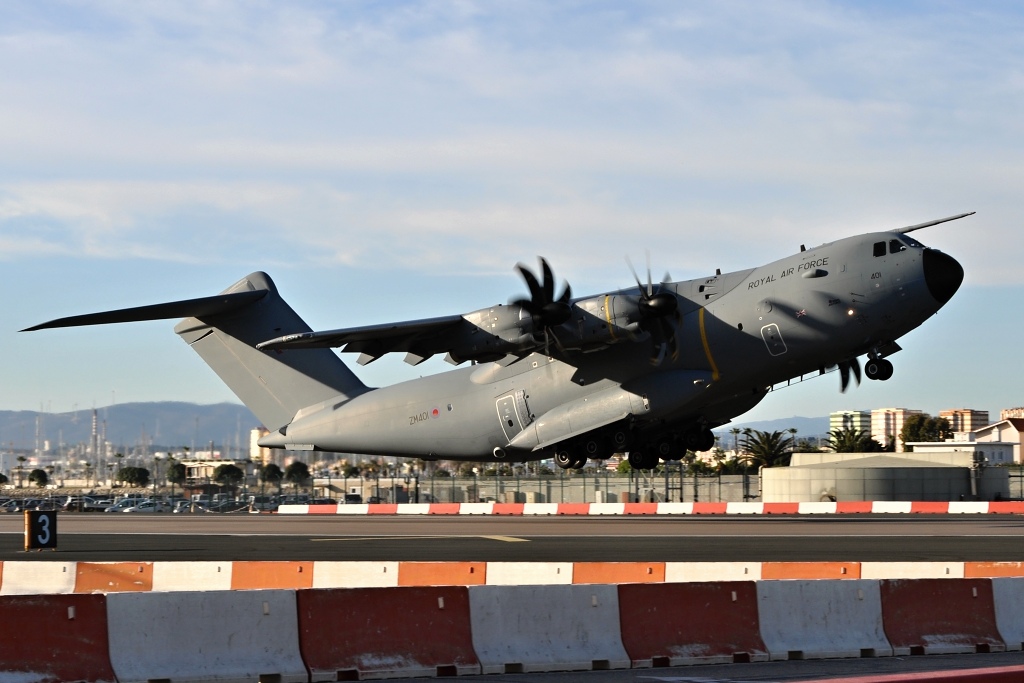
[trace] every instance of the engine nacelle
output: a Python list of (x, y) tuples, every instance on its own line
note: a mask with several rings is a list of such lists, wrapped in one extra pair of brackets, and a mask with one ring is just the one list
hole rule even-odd
[(614, 294), (583, 299), (574, 303), (570, 320), (554, 330), (562, 346), (566, 348), (586, 350), (624, 340), (636, 341), (645, 338), (647, 333), (640, 328), (643, 315), (639, 296)]

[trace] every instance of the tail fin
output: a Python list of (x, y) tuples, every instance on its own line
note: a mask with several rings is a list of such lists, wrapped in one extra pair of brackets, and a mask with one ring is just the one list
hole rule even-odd
[(279, 295), (271, 278), (265, 273), (255, 271), (216, 296), (60, 319), (32, 327), (27, 330), (169, 318), (187, 317), (175, 326), (175, 332), (191, 346), (271, 432), (289, 423), (300, 409), (337, 397), (350, 398), (369, 390), (329, 348), (265, 352), (255, 349), (256, 344), (288, 333), (311, 332), (310, 328)]

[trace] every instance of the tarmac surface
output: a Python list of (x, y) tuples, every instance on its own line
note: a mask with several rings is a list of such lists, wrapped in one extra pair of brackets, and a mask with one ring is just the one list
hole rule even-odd
[[(1024, 561), (1024, 517), (1011, 515), (891, 515), (619, 517), (536, 517), (271, 515), (58, 513), (58, 550), (26, 553), (23, 549), (25, 524), (22, 514), (0, 515), (0, 561), (237, 561), (241, 560), (522, 561), (890, 561)], [(568, 673), (488, 675), (488, 683), (778, 683), (827, 680), (831, 678), (1024, 665), (1024, 652), (984, 654), (777, 662)]]
[(930, 515), (726, 516), (566, 516), (538, 517), (273, 515), (267, 514), (190, 514), (58, 513), (58, 550), (24, 553), (24, 518), (19, 514), (0, 516), (0, 560), (111, 561), (377, 560), (384, 561), (841, 561), (1024, 561), (1024, 517), (1012, 515)]

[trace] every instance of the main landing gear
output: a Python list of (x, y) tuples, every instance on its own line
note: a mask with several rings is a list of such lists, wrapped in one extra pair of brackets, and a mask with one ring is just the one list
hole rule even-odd
[(869, 379), (884, 381), (891, 378), (894, 371), (893, 364), (888, 360), (881, 358), (872, 358), (867, 361), (864, 368), (865, 374)]

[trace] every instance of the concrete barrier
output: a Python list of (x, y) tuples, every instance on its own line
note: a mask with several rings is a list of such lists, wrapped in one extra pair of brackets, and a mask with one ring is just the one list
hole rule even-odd
[(632, 584), (618, 586), (622, 641), (634, 667), (675, 666), (689, 664), (763, 661), (768, 659), (768, 652), (759, 634), (758, 601), (755, 583), (741, 582), (668, 584)]
[(940, 579), (896, 579), (880, 581), (882, 611), (886, 634), (896, 655), (919, 654), (946, 654), (972, 652), (999, 652), (1006, 649), (996, 624), (992, 582), (988, 579), (963, 579), (955, 581)]
[(604, 585), (573, 585), (563, 586), (469, 586), (470, 609), (474, 649), (481, 663), (483, 673), (518, 673), (546, 671), (629, 668), (630, 660), (621, 641), (617, 587)]
[(486, 584), (487, 563), (483, 562), (399, 562), (398, 586), (437, 586), (448, 585), (457, 586)]
[(1007, 650), (1019, 651), (1024, 648), (1024, 578), (1012, 577), (991, 579), (997, 629)]
[(343, 589), (299, 591), (297, 595), (300, 647), (313, 681), (363, 680), (373, 678), (444, 676), (479, 674), (482, 668), (473, 649), (468, 593), (466, 587), (410, 587), (379, 589)]
[(74, 592), (77, 574), (75, 562), (7, 561), (3, 565), (3, 573), (0, 579), (0, 595), (68, 594)]
[(761, 567), (761, 578), (765, 580), (800, 579), (862, 579), (860, 563), (854, 562), (762, 562)]
[(548, 585), (571, 584), (573, 580), (573, 563), (567, 562), (548, 563), (544, 562), (488, 562), (486, 572), (486, 584), (491, 585)]
[(155, 562), (153, 568), (152, 591), (192, 591), (227, 590), (232, 587), (233, 562)]
[(0, 614), (3, 618), (3, 636), (0, 640), (0, 680), (15, 682), (59, 683), (67, 681), (112, 682), (116, 680), (109, 656), (106, 595), (49, 595), (45, 596), (0, 596)]
[(300, 562), (272, 561), (238, 561), (233, 563), (232, 577), (230, 587), (234, 590), (273, 589), (303, 589), (312, 587), (314, 563), (310, 561)]
[(868, 579), (917, 579), (934, 578), (957, 579), (964, 578), (964, 562), (862, 562), (861, 567), (861, 577)]
[(757, 581), (761, 578), (761, 562), (665, 562), (665, 581), (670, 583), (685, 582)]
[(573, 570), (573, 584), (609, 584), (632, 583), (663, 583), (665, 579), (665, 562), (659, 562), (645, 563), (641, 562), (575, 562)]
[(818, 581), (814, 580), (795, 580), (791, 581), (762, 581), (757, 583), (761, 637), (773, 660), (887, 656), (893, 654), (883, 624), (879, 582), (867, 580)]
[(106, 596), (111, 664), (119, 683), (144, 683), (155, 680), (216, 681), (220, 683), (254, 683), (258, 680), (271, 680), (281, 683), (305, 683), (309, 678), (299, 650), (296, 598), (294, 591), (269, 590), (265, 591), (225, 591), (170, 593), (119, 593)]
[(381, 561), (377, 562), (369, 561), (315, 561), (313, 568), (313, 579), (312, 588), (346, 588), (391, 587), (398, 586), (399, 576), (399, 563), (395, 561)]
[(148, 562), (118, 562), (104, 563), (78, 562), (76, 568), (75, 593), (103, 593), (137, 591), (151, 591), (153, 580), (153, 564)]

